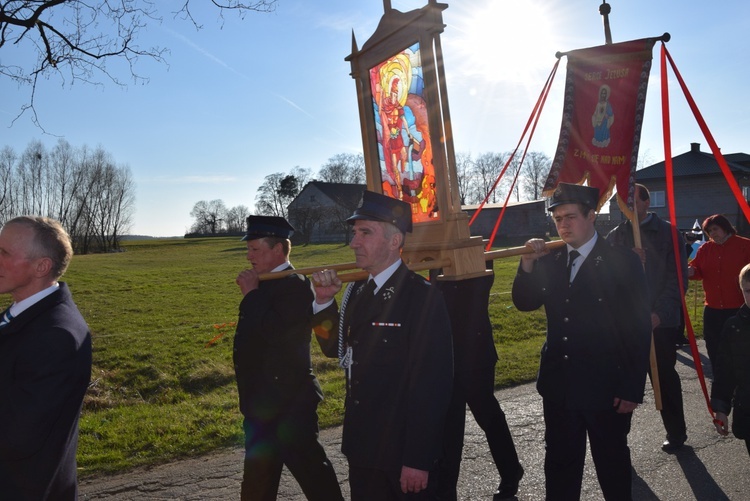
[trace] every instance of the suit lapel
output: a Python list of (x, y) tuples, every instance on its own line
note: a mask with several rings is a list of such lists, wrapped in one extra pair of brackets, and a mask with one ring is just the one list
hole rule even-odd
[(604, 262), (603, 249), (608, 245), (602, 237), (598, 236), (597, 241), (594, 247), (578, 269), (575, 279), (570, 286), (572, 290), (576, 290), (582, 288), (590, 289), (593, 284), (599, 283), (594, 276), (599, 272), (601, 263)]
[[(409, 270), (402, 264), (376, 293), (373, 298), (369, 298), (367, 305), (362, 308), (358, 308), (357, 315), (353, 315), (348, 311), (346, 313), (349, 324), (353, 328), (362, 326), (367, 327), (367, 325), (383, 315), (383, 311), (394, 301), (399, 292), (400, 287), (402, 287), (404, 278)], [(347, 310), (351, 310), (348, 306)], [(359, 300), (359, 297), (354, 298)]]

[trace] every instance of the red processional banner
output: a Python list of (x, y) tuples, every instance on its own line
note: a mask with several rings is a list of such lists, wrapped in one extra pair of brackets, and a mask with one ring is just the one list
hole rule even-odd
[(649, 38), (567, 52), (568, 59), (563, 114), (560, 135), (552, 166), (544, 188), (544, 194), (550, 197), (559, 182), (586, 184), (600, 189), (599, 209), (610, 198), (616, 186), (621, 209), (628, 214), (633, 205), (635, 174), (653, 47), (657, 39)]

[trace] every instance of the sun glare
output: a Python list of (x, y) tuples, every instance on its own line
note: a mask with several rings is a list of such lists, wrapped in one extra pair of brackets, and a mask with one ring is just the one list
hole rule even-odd
[(556, 2), (532, 0), (501, 1), (495, 0), (485, 0), (481, 2), (471, 2), (472, 7), (465, 7), (458, 15), (458, 21), (450, 26), (457, 31), (453, 44), (460, 53), (463, 66), (461, 71), (465, 76), (484, 79), (490, 83), (502, 82), (534, 85), (541, 88), (555, 61), (556, 41), (553, 23), (549, 21), (554, 14), (550, 8)]

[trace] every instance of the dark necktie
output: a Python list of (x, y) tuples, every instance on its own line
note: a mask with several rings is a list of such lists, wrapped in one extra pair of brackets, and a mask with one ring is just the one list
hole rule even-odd
[(373, 296), (376, 288), (376, 284), (374, 280), (375, 279), (368, 279), (368, 280), (363, 289), (362, 295), (363, 294), (368, 294), (369, 297)]
[(375, 280), (369, 279), (367, 283), (360, 286), (359, 290), (356, 291), (352, 307), (351, 317), (349, 315), (350, 323), (352, 319), (359, 318), (367, 311), (367, 305), (370, 304), (374, 294), (375, 286)]
[(571, 274), (573, 262), (574, 262), (576, 258), (580, 256), (579, 252), (575, 250), (571, 250), (568, 255), (567, 274), (569, 284), (571, 281)]

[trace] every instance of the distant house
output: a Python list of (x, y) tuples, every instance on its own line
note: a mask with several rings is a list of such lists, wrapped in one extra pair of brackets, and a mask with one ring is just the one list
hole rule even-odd
[[(726, 216), (742, 235), (750, 236), (750, 227), (716, 160), (711, 152), (701, 152), (699, 143), (691, 143), (691, 150), (672, 158), (675, 198), (676, 224), (679, 229), (685, 231), (690, 230), (697, 219), (701, 224), (707, 216), (720, 213)], [(643, 184), (649, 189), (651, 199), (650, 210), (665, 220), (669, 220), (669, 211), (666, 198), (666, 179), (665, 162), (662, 161), (636, 172), (636, 182)], [(750, 155), (743, 153), (724, 154), (729, 168), (740, 187), (746, 202), (750, 196)], [(615, 222), (625, 219), (614, 197), (610, 202), (610, 218)]]
[[(519, 246), (530, 238), (545, 238), (549, 232), (548, 216), (544, 200), (510, 203), (509, 202), (494, 240), (493, 245), (498, 247)], [(477, 218), (470, 227), (471, 235), (476, 236), (481, 236), (488, 240), (491, 236), (495, 225), (502, 210), (502, 204), (486, 204), (482, 209)], [(461, 208), (468, 213), (470, 221), (479, 205), (465, 205)]]
[[(308, 183), (288, 207), (289, 222), (297, 229), (294, 238), (298, 243), (347, 243), (350, 231), (346, 220), (359, 205), (365, 185), (333, 183), (314, 181)], [(522, 245), (528, 238), (535, 237), (543, 238), (549, 231), (544, 199), (530, 202), (509, 203), (495, 239), (495, 246), (509, 246)], [(502, 208), (502, 204), (486, 204), (477, 219), (470, 228), (471, 234), (489, 239)], [(478, 205), (469, 205), (461, 207), (471, 218), (477, 209)]]
[(287, 208), (289, 221), (297, 230), (294, 236), (294, 240), (301, 243), (344, 243), (349, 241), (350, 226), (345, 221), (359, 205), (366, 186), (362, 184), (329, 183), (318, 181), (312, 181), (307, 184)]

